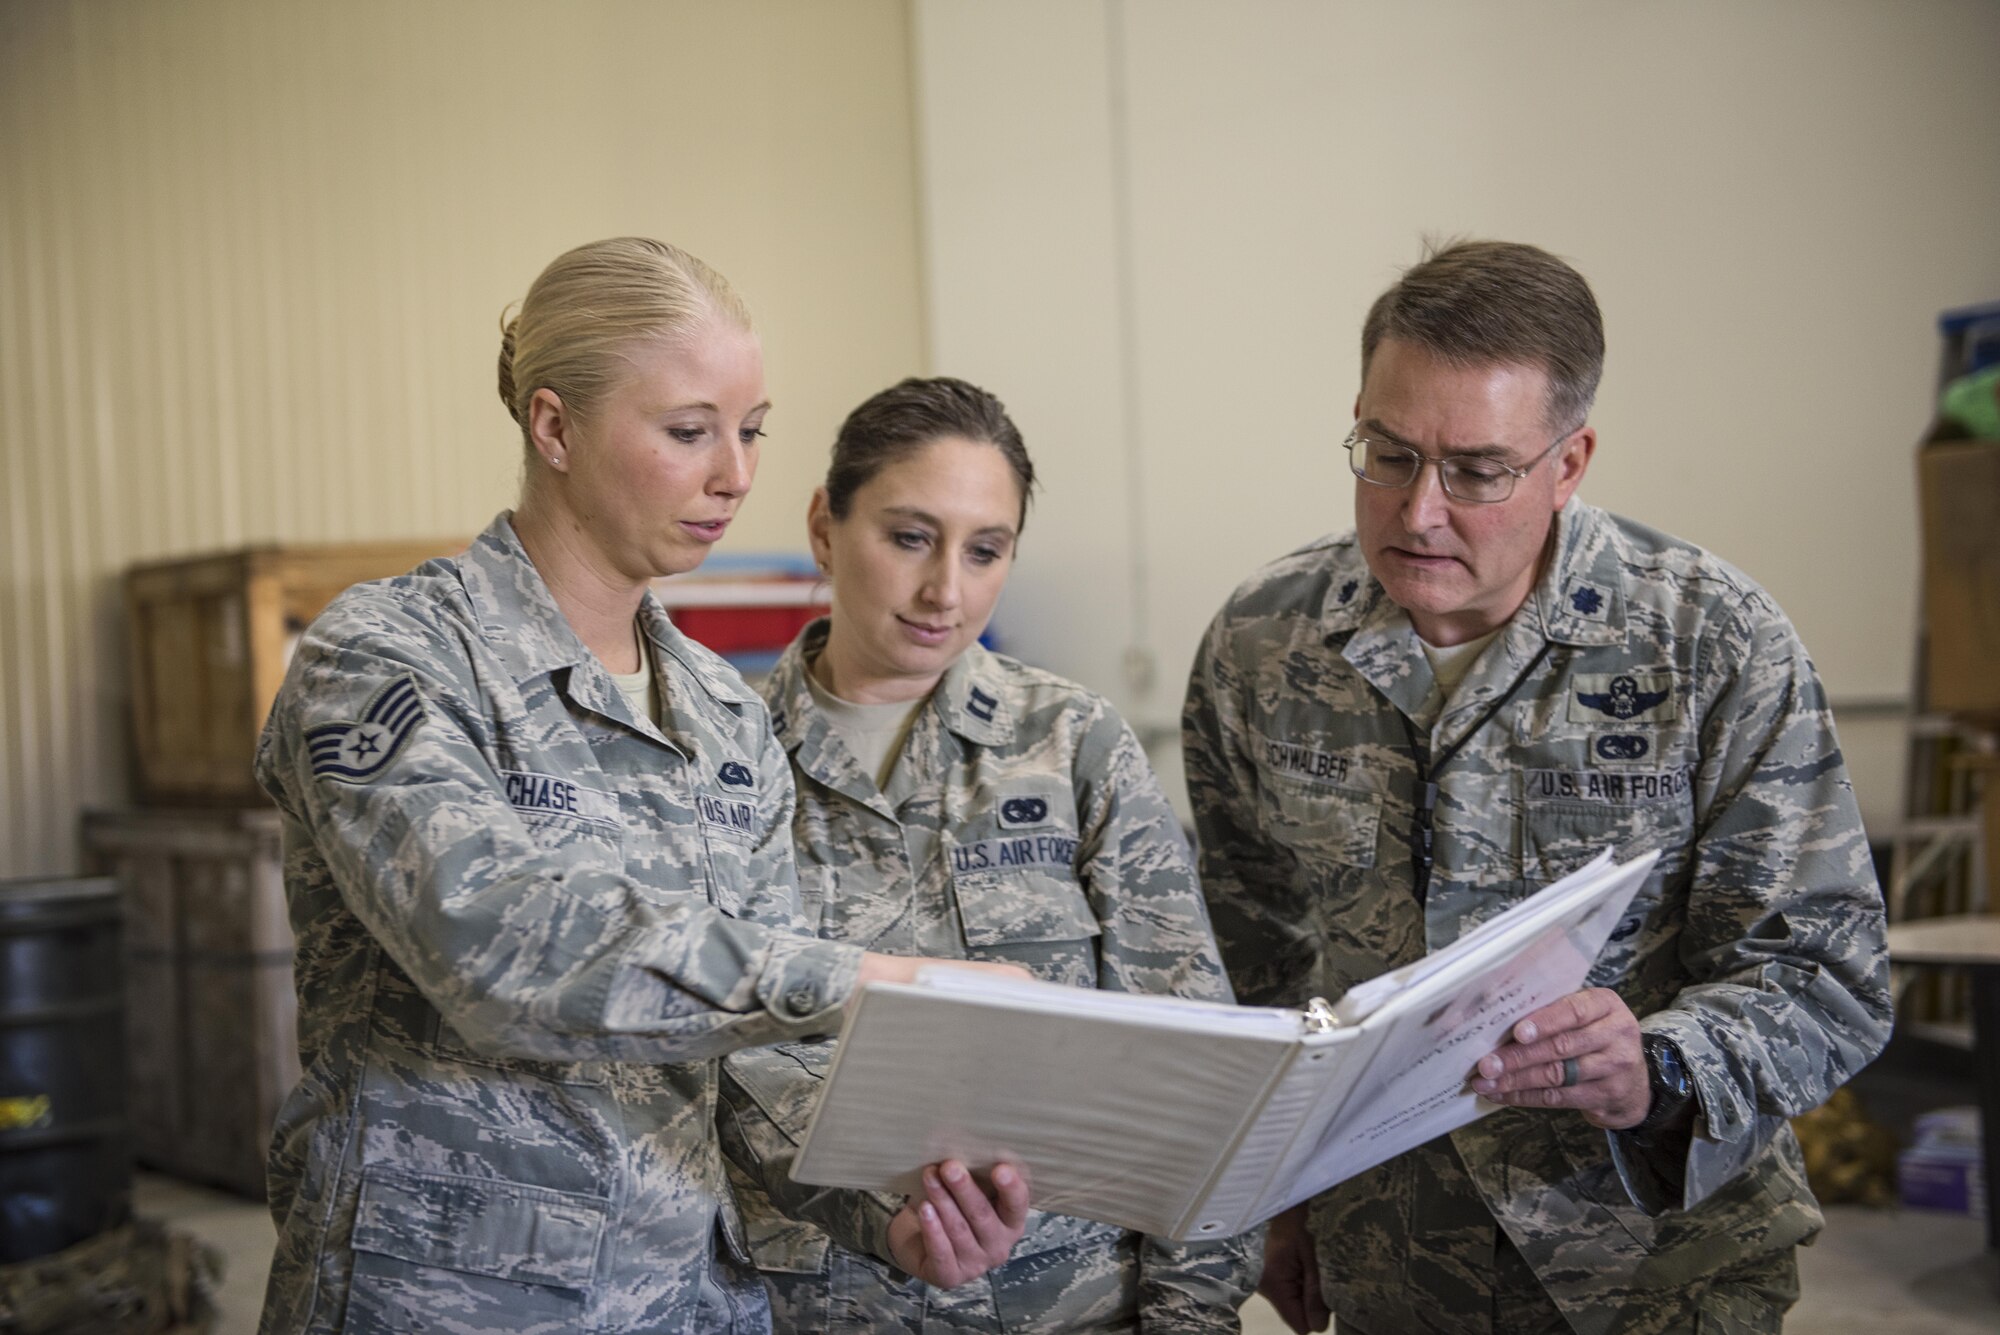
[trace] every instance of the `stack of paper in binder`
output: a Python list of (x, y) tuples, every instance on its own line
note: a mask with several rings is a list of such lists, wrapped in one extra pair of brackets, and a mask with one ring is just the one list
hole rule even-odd
[(677, 627), (690, 638), (724, 656), (744, 675), (767, 673), (799, 630), (828, 609), (830, 590), (807, 555), (781, 554), (719, 554), (710, 556), (696, 572), (654, 580), (652, 589)]
[(1615, 866), (1607, 855), (1490, 920), (1440, 952), (1301, 1011), (1231, 1006), (1025, 982), (947, 968), (926, 969), (915, 984), (872, 984), (848, 1017), (830, 1074), (793, 1172), (813, 1184), (907, 1192), (916, 1189), (920, 1165), (953, 1156), (980, 1170), (1005, 1161), (1027, 1169), (1035, 1206), (1177, 1239), (1233, 1235), (1344, 1179), (1491, 1111), (1467, 1086), (1477, 1059), (1501, 1044), (1514, 1022), (1580, 987), (1658, 855)]

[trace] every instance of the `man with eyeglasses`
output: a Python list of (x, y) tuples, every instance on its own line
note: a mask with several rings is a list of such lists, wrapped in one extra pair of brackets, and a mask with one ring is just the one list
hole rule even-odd
[(1531, 245), (1471, 241), (1436, 250), (1378, 299), (1365, 322), (1355, 428), (1344, 443), (1355, 478), (1355, 528), (1272, 562), (1241, 585), (1211, 624), (1192, 673), (1184, 718), (1186, 767), (1214, 924), (1241, 1001), (1298, 1006), (1417, 959), (1596, 855), (1663, 854), (1582, 990), (1525, 1020), (1467, 1076), (1498, 1112), (1351, 1179), (1271, 1224), (1263, 1289), (1295, 1329), (1323, 1328), (1330, 1306), (1342, 1335), (1442, 1332), (1776, 1331), (1798, 1291), (1794, 1249), (1822, 1224), (1786, 1119), (1817, 1105), (1881, 1049), (1891, 1023), (1882, 901), (1820, 683), (1788, 620), (1759, 586), (1706, 552), (1574, 498), (1597, 444), (1588, 417), (1604, 356), (1601, 318), (1587, 283), (1572, 267)]

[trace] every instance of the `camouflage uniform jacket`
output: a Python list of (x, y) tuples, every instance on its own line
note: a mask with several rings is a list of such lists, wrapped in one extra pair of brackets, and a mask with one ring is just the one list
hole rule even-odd
[(282, 1108), (270, 1161), (270, 1201), (279, 1232), (263, 1332), (404, 1331), (423, 1313), (455, 1332), (612, 1332), (766, 1327), (763, 1293), (746, 1264), (730, 1265), (727, 1234), (740, 1240), (714, 1130), (718, 1054), (740, 1046), (827, 1032), (852, 988), (861, 951), (800, 934), (791, 844), (792, 784), (762, 703), (724, 663), (678, 634), (649, 595), (639, 614), (660, 674), (664, 725), (639, 717), (565, 621), (503, 514), (465, 554), (342, 594), (305, 633), (262, 740), (257, 777), (283, 811), (285, 873), (296, 952), (303, 1079)]
[[(1012, 962), (1051, 982), (1219, 1000), (1230, 997), (1182, 831), (1131, 731), (1105, 701), (1070, 683), (974, 645), (944, 676), (912, 727), (885, 797), (816, 707), (805, 678), (829, 628), (820, 620), (795, 639), (764, 688), (780, 743), (790, 754), (800, 795), (794, 826), (806, 916), (821, 936), (886, 952)], [(1182, 1246), (1067, 1216), (1037, 1213), (1009, 1263), (953, 1293), (926, 1292), (778, 1215), (752, 1191), (744, 1204), (754, 1254), (771, 1285), (778, 1330), (1069, 1331), (1078, 1330), (1235, 1331), (1237, 1309), (1254, 1287), (1247, 1240)], [(799, 1045), (771, 1053), (739, 1054), (725, 1063), (725, 1097), (740, 1113), (738, 1131), (767, 1160), (789, 1163), (811, 1102), (788, 1103), (763, 1068), (789, 1058), (817, 1068), (825, 1057)]]
[[(1531, 594), (1439, 714), (1431, 672), (1408, 618), (1371, 576), (1352, 534), (1321, 540), (1267, 566), (1241, 585), (1212, 623), (1194, 666), (1184, 718), (1186, 764), (1213, 918), (1236, 986), (1246, 1003), (1297, 1005), (1417, 959), (1609, 847), (1622, 859), (1656, 848), (1663, 855), (1588, 981), (1618, 990), (1646, 1030), (1672, 1038), (1686, 1058), (1701, 1109), (1691, 1138), (1648, 1152), (1567, 1112), (1507, 1109), (1335, 1187), (1311, 1213), (1338, 1313), (1363, 1330), (1484, 1330), (1478, 1273), (1499, 1223), (1578, 1332), (1648, 1329), (1692, 1311), (1705, 1277), (1734, 1260), (1791, 1248), (1821, 1226), (1786, 1119), (1817, 1105), (1881, 1049), (1890, 1021), (1882, 900), (1820, 682), (1789, 623), (1762, 589), (1708, 553), (1574, 500), (1559, 517), (1552, 556)], [(1419, 746), (1437, 784), (1434, 870), (1425, 900), (1415, 894), (1411, 838)]]

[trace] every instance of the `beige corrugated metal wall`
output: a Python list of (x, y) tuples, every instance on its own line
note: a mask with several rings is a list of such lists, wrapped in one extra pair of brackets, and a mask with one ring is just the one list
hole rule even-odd
[(0, 4), (0, 830), (0, 877), (71, 871), (80, 808), (123, 801), (126, 766), (116, 575), (130, 562), (262, 541), (323, 541), (470, 534), (511, 499), (517, 440), (492, 387), (499, 312), (557, 251), (599, 236), (635, 232), (673, 238), (729, 273), (758, 312), (776, 410), (758, 494), (728, 541), (733, 550), (799, 546), (804, 503), (840, 414), (923, 359), (907, 14), (903, 0), (528, 3), (523, 0), (351, 0), (337, 5), (241, 0), (39, 0)]

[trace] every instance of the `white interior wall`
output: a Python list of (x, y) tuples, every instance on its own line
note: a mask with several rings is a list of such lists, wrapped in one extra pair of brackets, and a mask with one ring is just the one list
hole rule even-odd
[(916, 40), (920, 155), (932, 365), (989, 385), (1015, 410), (1046, 481), (1001, 618), (1010, 648), (1108, 693), (1151, 739), (1171, 789), (1180, 783), (1170, 733), (1198, 634), (1232, 586), (1259, 563), (1352, 519), (1340, 441), (1352, 417), (1360, 318), (1429, 234), (1527, 239), (1567, 256), (1592, 280), (1606, 313), (1609, 355), (1595, 420), (1602, 443), (1582, 495), (1713, 548), (1770, 587), (1798, 624), (1836, 701), (1865, 813), (1886, 830), (1901, 785), (1898, 704), (1908, 693), (1917, 569), (1911, 450), (1929, 415), (1938, 309), (2000, 295), (2000, 144), (1990, 54), (2000, 48), (2000, 7), (1983, 1), (1689, 0), (1670, 6), (1542, 0), (1369, 3), (1021, 0), (1002, 7), (917, 0)]
[(774, 407), (757, 490), (724, 545), (727, 550), (804, 549), (803, 513), (836, 425), (852, 404), (924, 363), (906, 0), (598, 0), (555, 6), (539, 0), (346, 0), (336, 5), (258, 0), (0, 0), (0, 650), (0, 877), (61, 874), (76, 868), (78, 811), (123, 802), (127, 756), (117, 578), (128, 564), (248, 544), (471, 536), (516, 495), (520, 439), (494, 391), (499, 314), (560, 250), (609, 235), (656, 234), (685, 246), (730, 276), (757, 313)]

